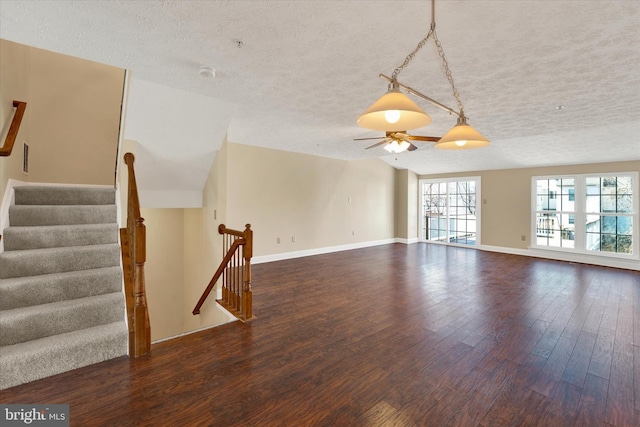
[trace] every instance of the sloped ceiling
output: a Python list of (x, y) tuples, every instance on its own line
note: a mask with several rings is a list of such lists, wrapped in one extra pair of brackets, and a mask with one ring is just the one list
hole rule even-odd
[[(211, 123), (213, 137), (240, 143), (348, 160), (377, 156), (395, 167), (423, 174), (640, 159), (640, 3), (636, 0), (602, 1), (438, 0), (436, 4), (437, 31), (470, 122), (492, 142), (490, 147), (476, 150), (448, 152), (434, 149), (431, 143), (418, 143), (419, 150), (391, 156), (381, 148), (364, 150), (372, 142), (352, 139), (380, 135), (356, 126), (356, 117), (386, 91), (387, 83), (377, 77), (379, 73), (390, 75), (427, 33), (431, 17), (430, 1), (15, 1), (0, 1), (0, 38), (126, 68), (138, 80), (213, 99), (211, 112), (229, 120)], [(433, 44), (429, 42), (399, 76), (400, 81), (447, 105), (456, 105)], [(455, 118), (423, 101), (415, 100), (434, 118), (430, 126), (412, 132), (423, 135), (443, 135), (455, 122)], [(215, 79), (201, 77), (197, 72), (202, 65), (216, 69)], [(144, 149), (162, 154), (161, 141), (146, 143)], [(221, 140), (204, 149), (212, 152)], [(188, 155), (175, 161), (189, 162)]]
[(150, 82), (131, 78), (127, 93), (126, 121), (124, 135), (125, 139), (135, 141), (136, 173), (141, 205), (148, 208), (155, 207), (168, 208), (202, 207), (202, 191), (212, 166), (217, 151), (222, 144), (232, 114), (230, 104), (217, 99)]

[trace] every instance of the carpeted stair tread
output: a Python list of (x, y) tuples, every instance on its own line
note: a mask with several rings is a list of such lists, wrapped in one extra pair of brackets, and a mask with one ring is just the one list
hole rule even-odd
[(85, 270), (119, 265), (120, 259), (120, 249), (118, 244), (106, 244), (104, 245), (95, 245), (55, 248), (35, 249), (20, 251), (6, 251), (0, 255), (0, 279), (27, 276), (32, 276), (78, 270)]
[(115, 205), (66, 205), (62, 206), (50, 205), (11, 205), (9, 208), (9, 222), (11, 226), (35, 226), (58, 225), (112, 223), (117, 223), (117, 213)]
[(122, 282), (121, 253), (119, 242), (115, 189), (110, 187), (62, 187), (41, 185), (14, 187), (14, 203), (9, 208), (9, 227), (2, 231), (4, 250), (0, 255), (0, 390), (127, 354), (129, 334), (125, 320), (126, 310)]
[(127, 352), (128, 331), (124, 321), (116, 322), (79, 330), (4, 347), (0, 347), (0, 390), (14, 386), (118, 357), (125, 356)]
[(58, 247), (89, 245), (113, 243), (118, 243), (118, 225), (115, 223), (107, 223), (103, 224), (89, 224), (55, 225), (31, 227), (27, 226), (14, 226), (4, 229), (3, 238), (5, 251)]
[(115, 204), (115, 189), (111, 187), (93, 187), (59, 186), (20, 186), (14, 187), (15, 195), (15, 205), (106, 205)]
[(9, 310), (17, 308), (75, 299), (122, 291), (122, 271), (119, 265), (103, 268), (47, 274), (43, 275), (0, 279), (0, 310)]
[(116, 322), (123, 319), (122, 305), (124, 296), (121, 292), (95, 296), (9, 310), (0, 311), (0, 345), (6, 346), (54, 335), (61, 334), (102, 324)]

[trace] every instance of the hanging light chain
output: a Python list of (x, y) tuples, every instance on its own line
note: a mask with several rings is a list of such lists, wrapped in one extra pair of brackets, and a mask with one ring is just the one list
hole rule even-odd
[(459, 95), (457, 88), (455, 86), (452, 75), (447, 62), (443, 48), (439, 40), (435, 31), (435, 24), (432, 24), (432, 29), (434, 41), (437, 49), (438, 55), (440, 56), (446, 76), (451, 87), (455, 98), (457, 102), (461, 115), (464, 116), (464, 109), (461, 101)]
[(391, 77), (392, 82), (396, 81), (399, 73), (409, 64), (420, 49), (425, 45), (429, 38), (433, 38), (438, 54), (441, 59), (446, 76), (451, 87), (459, 109), (461, 118), (464, 118), (464, 108), (460, 99), (459, 93), (455, 85), (450, 68), (446, 59), (443, 47), (437, 36), (436, 30), (435, 13), (435, 0), (432, 0), (431, 15), (431, 24), (430, 29), (426, 36), (421, 40), (413, 51), (407, 56), (402, 64), (394, 70)]
[(398, 74), (411, 62), (418, 51), (425, 45), (428, 40), (434, 33), (435, 26), (432, 24), (431, 28), (425, 38), (420, 41), (415, 49), (405, 58), (404, 62), (400, 66), (396, 68), (392, 74), (392, 80), (396, 80)]

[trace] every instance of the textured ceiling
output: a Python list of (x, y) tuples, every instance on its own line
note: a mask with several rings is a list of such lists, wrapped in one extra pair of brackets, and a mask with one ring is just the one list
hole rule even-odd
[[(377, 77), (379, 73), (390, 75), (428, 31), (431, 11), (429, 1), (0, 1), (0, 38), (130, 69), (135, 78), (214, 98), (234, 112), (226, 133), (232, 142), (344, 159), (379, 157), (398, 168), (407, 168), (421, 174), (640, 159), (640, 2), (636, 0), (602, 1), (438, 0), (436, 6), (437, 30), (470, 123), (493, 142), (489, 148), (454, 152), (435, 150), (431, 143), (417, 143), (419, 150), (391, 156), (381, 148), (363, 150), (372, 142), (352, 139), (379, 135), (355, 125), (356, 117), (386, 91), (387, 83)], [(451, 107), (456, 105), (433, 44), (429, 42), (399, 76), (400, 81)], [(432, 124), (412, 134), (441, 135), (456, 122), (453, 116), (415, 99), (433, 118)], [(216, 79), (202, 78), (197, 72), (202, 65), (216, 69)]]

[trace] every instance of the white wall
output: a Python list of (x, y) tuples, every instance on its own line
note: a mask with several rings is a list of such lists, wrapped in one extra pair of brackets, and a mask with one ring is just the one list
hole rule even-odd
[(150, 208), (203, 208), (202, 193), (216, 153), (222, 146), (233, 109), (228, 103), (209, 97), (137, 79), (134, 75), (130, 80), (126, 117), (125, 138), (138, 141), (137, 154), (138, 187), (141, 205)]

